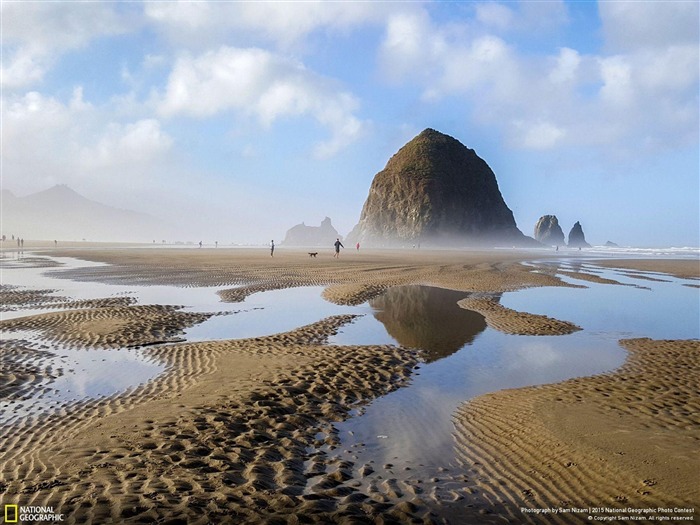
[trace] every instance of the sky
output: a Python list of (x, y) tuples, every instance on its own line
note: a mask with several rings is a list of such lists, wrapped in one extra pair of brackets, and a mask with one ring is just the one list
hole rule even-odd
[(279, 239), (295, 224), (319, 225), (326, 215), (343, 236), (357, 223), (373, 177), (402, 145), (429, 126), (456, 138), (488, 162), (521, 231), (530, 236), (540, 215), (556, 214), (566, 235), (577, 220), (593, 245), (610, 240), (625, 246), (700, 246), (699, 5), (698, 1), (318, 2), (34, 2), (1, 1), (2, 188), (22, 196), (63, 183), (88, 198), (117, 207), (150, 213), (176, 227), (179, 240), (260, 244)]

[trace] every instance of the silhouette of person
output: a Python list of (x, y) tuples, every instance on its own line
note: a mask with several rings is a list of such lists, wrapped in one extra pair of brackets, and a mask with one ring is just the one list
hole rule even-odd
[(270, 245), (270, 250), (271, 248), (270, 254), (272, 258), (274, 255), (274, 249), (275, 247), (274, 240), (271, 240)]
[(340, 241), (338, 238), (334, 244), (335, 250), (334, 258), (339, 258), (340, 247), (341, 249), (341, 247), (345, 248), (344, 247)]
[(360, 247), (360, 245), (359, 241), (356, 245), (356, 250), (359, 251)]
[(202, 241), (199, 241), (199, 248), (202, 248)]

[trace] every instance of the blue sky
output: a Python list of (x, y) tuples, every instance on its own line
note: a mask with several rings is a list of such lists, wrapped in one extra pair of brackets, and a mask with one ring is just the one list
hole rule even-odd
[(697, 1), (511, 2), (4, 2), (2, 8), (2, 187), (20, 196), (65, 183), (86, 197), (119, 207), (149, 212), (174, 224), (181, 240), (258, 243), (282, 238), (288, 228), (301, 222), (317, 226), (326, 215), (343, 235), (357, 223), (372, 178), (404, 143), (428, 126), (453, 136), (484, 158), (496, 174), (502, 192), (521, 230), (530, 236), (540, 215), (556, 214), (566, 234), (578, 219), (590, 242), (640, 246), (700, 246), (699, 75), (699, 5)]

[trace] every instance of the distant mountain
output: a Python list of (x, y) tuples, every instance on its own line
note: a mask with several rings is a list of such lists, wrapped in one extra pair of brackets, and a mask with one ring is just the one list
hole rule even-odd
[(57, 185), (52, 188), (22, 197), (18, 197), (8, 190), (3, 190), (0, 194), (0, 205), (2, 209), (2, 233), (9, 238), (13, 235), (28, 239), (57, 240), (73, 240), (143, 242), (163, 239), (171, 229), (167, 224), (148, 214), (113, 207), (86, 198), (65, 185)]
[(359, 242), (364, 246), (408, 246), (421, 243), (425, 246), (459, 247), (469, 245), (497, 245), (540, 246), (535, 240), (524, 235), (517, 227), (512, 213), (505, 203), (498, 187), (495, 175), (486, 162), (456, 139), (432, 129), (426, 129), (400, 149), (374, 177), (358, 223), (348, 237), (349, 244)]

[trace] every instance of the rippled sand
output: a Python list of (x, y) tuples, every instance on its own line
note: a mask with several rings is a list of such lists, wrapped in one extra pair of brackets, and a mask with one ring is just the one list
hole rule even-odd
[[(681, 505), (699, 501), (697, 478), (698, 408), (698, 341), (624, 341), (632, 353), (627, 364), (615, 374), (572, 380), (556, 385), (495, 393), (469, 402), (456, 415), (456, 441), (465, 469), (428, 480), (429, 473), (413, 472), (410, 479), (390, 475), (390, 468), (336, 460), (328, 452), (340, 444), (331, 424), (371, 400), (406, 383), (423, 356), (417, 351), (391, 346), (330, 346), (326, 339), (354, 319), (350, 314), (328, 318), (288, 332), (250, 339), (144, 346), (143, 353), (166, 366), (164, 374), (126, 394), (59, 408), (51, 416), (38, 412), (0, 431), (0, 493), (3, 503), (52, 505), (67, 514), (67, 523), (261, 523), (458, 523), (524, 521), (519, 507), (597, 502), (624, 505), (659, 503)], [(325, 285), (324, 298), (338, 304), (360, 304), (399, 284), (424, 284), (463, 291), (500, 292), (534, 286), (567, 286), (553, 272), (521, 263), (543, 255), (508, 251), (466, 253), (414, 251), (344, 252), (338, 261), (328, 252), (312, 260), (303, 252), (280, 249), (272, 259), (266, 250), (119, 249), (55, 251), (51, 253), (103, 262), (109, 265), (69, 271), (64, 276), (79, 280), (134, 284), (217, 285), (223, 301), (236, 302), (258, 291), (310, 285)], [(123, 298), (76, 302), (35, 292), (2, 288), (4, 306), (61, 304), (69, 309), (1, 322), (0, 330), (40, 332), (45, 342), (105, 349), (176, 341), (184, 328), (200, 321), (199, 315), (160, 305), (136, 305)], [(0, 373), (2, 401), (29, 394), (59, 372), (43, 367), (41, 353), (3, 342)], [(569, 322), (510, 310), (487, 300), (462, 306), (481, 312), (491, 326), (510, 333), (557, 334), (580, 329)]]

